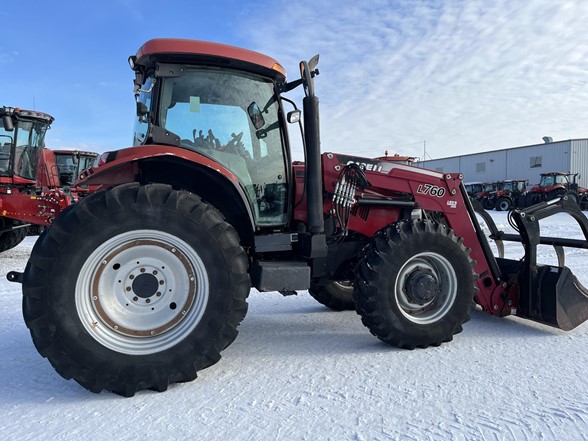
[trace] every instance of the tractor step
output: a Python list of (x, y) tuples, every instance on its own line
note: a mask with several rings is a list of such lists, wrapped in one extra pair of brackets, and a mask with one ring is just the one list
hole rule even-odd
[(252, 285), (261, 292), (276, 291), (284, 292), (291, 291), (306, 290), (310, 288), (311, 269), (305, 261), (255, 261), (251, 264), (250, 271)]
[(23, 283), (23, 278), (24, 274), (20, 272), (15, 271), (11, 271), (7, 273), (6, 277), (8, 281), (16, 283)]

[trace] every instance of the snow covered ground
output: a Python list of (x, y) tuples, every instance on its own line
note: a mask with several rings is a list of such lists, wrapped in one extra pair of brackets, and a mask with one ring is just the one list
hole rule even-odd
[[(314, 301), (307, 293), (285, 298), (278, 294), (251, 292), (249, 312), (241, 326), (239, 338), (227, 349), (219, 363), (201, 372), (195, 382), (173, 386), (165, 393), (143, 391), (128, 400), (109, 393), (92, 394), (71, 381), (65, 381), (37, 354), (20, 314), (20, 285), (7, 282), (4, 275), (10, 270), (23, 270), (35, 239), (28, 238), (14, 250), (0, 254), (0, 440), (67, 440), (80, 439), (103, 440), (165, 439), (222, 440), (389, 440), (588, 440), (588, 323), (566, 332), (515, 318), (500, 319), (476, 311), (454, 341), (437, 348), (409, 351), (390, 348), (371, 336), (354, 312), (332, 312)], [(543, 235), (581, 237), (575, 222), (563, 214), (544, 221)], [(588, 287), (588, 250), (571, 250), (567, 264)], [(540, 251), (541, 261), (556, 263), (549, 248)], [(523, 255), (518, 244), (508, 244), (507, 256)], [(497, 223), (507, 229), (505, 213), (492, 213)]]

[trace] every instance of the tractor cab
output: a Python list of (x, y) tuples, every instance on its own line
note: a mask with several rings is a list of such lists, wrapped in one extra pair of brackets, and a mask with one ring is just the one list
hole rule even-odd
[(54, 152), (57, 171), (59, 179), (59, 185), (62, 187), (70, 186), (74, 185), (81, 172), (93, 166), (93, 164), (98, 154), (93, 152), (80, 151), (76, 150), (55, 150)]
[[(157, 144), (173, 145), (201, 155), (222, 166), (237, 178), (239, 186), (246, 197), (256, 227), (272, 227), (286, 225), (289, 211), (288, 196), (289, 153), (278, 87), (285, 83), (285, 72), (274, 59), (241, 49), (238, 54), (228, 54), (226, 46), (207, 43), (205, 48), (209, 55), (201, 60), (193, 56), (184, 64), (180, 55), (173, 64), (165, 62), (167, 48), (172, 42), (160, 39), (157, 43), (146, 43), (139, 54), (131, 59), (136, 75), (137, 118), (134, 133), (134, 146)], [(218, 67), (219, 61), (212, 58), (213, 54), (238, 57), (230, 62), (235, 66)], [(186, 51), (194, 52), (196, 42), (184, 42)]]
[(561, 173), (545, 173), (541, 175), (539, 185), (540, 188), (545, 188), (552, 187), (558, 185), (562, 185), (567, 187), (576, 180), (572, 177), (575, 175), (572, 175)]
[(54, 119), (50, 115), (40, 112), (24, 110), (8, 107), (1, 107), (0, 114), (3, 122), (0, 128), (0, 182), (6, 184), (35, 184), (39, 162), (44, 144), (45, 133)]

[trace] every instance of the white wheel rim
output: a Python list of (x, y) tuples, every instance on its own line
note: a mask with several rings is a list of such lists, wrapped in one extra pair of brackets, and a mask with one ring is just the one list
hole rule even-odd
[(351, 281), (333, 281), (332, 283), (339, 289), (346, 292), (347, 293), (352, 293), (354, 288), (353, 289), (353, 285)]
[[(403, 316), (413, 323), (424, 325), (433, 323), (444, 317), (454, 304), (457, 294), (457, 278), (454, 268), (446, 258), (436, 253), (427, 252), (415, 255), (404, 264), (399, 272), (394, 286), (395, 290), (395, 299)], [(416, 301), (410, 290), (410, 278), (419, 273), (424, 273), (436, 282), (436, 292), (426, 300)]]
[(189, 335), (201, 320), (208, 302), (209, 286), (207, 270), (197, 252), (184, 241), (170, 234), (155, 230), (136, 230), (118, 235), (103, 243), (91, 254), (83, 265), (77, 280), (75, 298), (78, 315), (86, 331), (100, 344), (116, 352), (133, 355), (145, 355), (163, 351), (175, 345)]

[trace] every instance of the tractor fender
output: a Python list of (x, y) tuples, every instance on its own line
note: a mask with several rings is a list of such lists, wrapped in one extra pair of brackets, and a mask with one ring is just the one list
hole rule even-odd
[(219, 210), (234, 227), (244, 241), (253, 243), (255, 224), (253, 212), (243, 187), (236, 175), (219, 163), (197, 152), (177, 147), (156, 145), (158, 146), (139, 146), (105, 153), (99, 157), (97, 166), (84, 171), (75, 185), (88, 185), (99, 186), (104, 188), (131, 182), (168, 184), (177, 189), (186, 190), (198, 195)]

